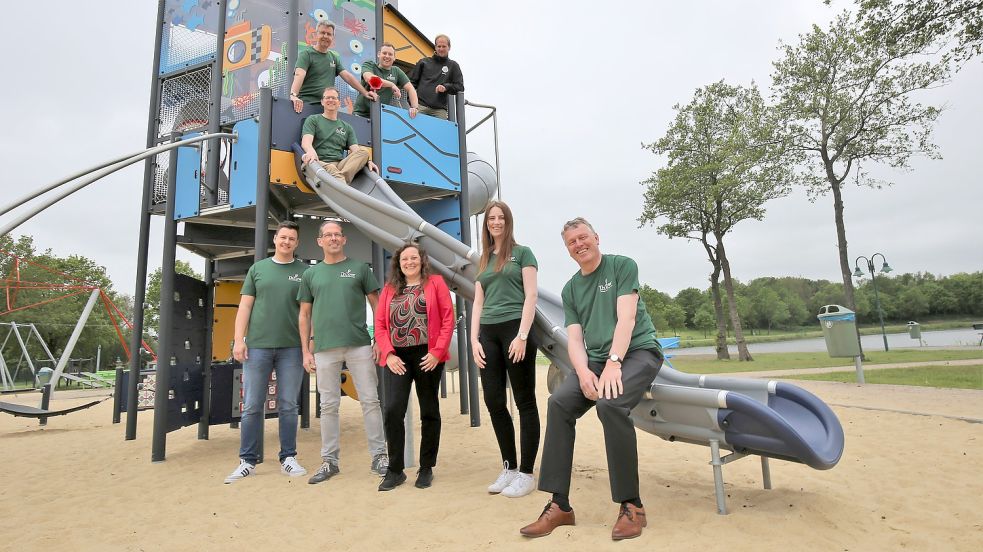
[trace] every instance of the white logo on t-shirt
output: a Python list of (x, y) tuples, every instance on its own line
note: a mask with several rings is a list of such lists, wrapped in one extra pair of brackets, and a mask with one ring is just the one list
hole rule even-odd
[(356, 274), (349, 269), (339, 274), (339, 277), (344, 278), (356, 278), (357, 276)]
[(449, 70), (447, 66), (442, 66), (441, 69), (442, 73), (448, 73)]
[(295, 275), (288, 276), (288, 280), (294, 282), (301, 282), (302, 280), (300, 275), (298, 274), (293, 274)]
[(608, 291), (613, 285), (613, 283), (612, 283), (606, 279), (604, 284), (599, 284), (598, 287), (599, 292), (604, 293)]

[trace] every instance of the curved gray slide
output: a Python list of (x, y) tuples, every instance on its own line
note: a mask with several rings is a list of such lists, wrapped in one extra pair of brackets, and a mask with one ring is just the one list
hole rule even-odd
[[(829, 407), (815, 396), (793, 385), (771, 381), (693, 375), (680, 372), (666, 365), (662, 369), (645, 398), (632, 412), (636, 427), (671, 441), (677, 440), (710, 446), (714, 443), (742, 454), (753, 454), (803, 463), (817, 469), (829, 469), (837, 463), (842, 453), (844, 439), (841, 425)], [(432, 266), (444, 277), (452, 291), (469, 299), (473, 298), (478, 252), (425, 221), (390, 188), (383, 178), (365, 169), (349, 185), (329, 175), (321, 166), (307, 165), (303, 170), (310, 186), (326, 204), (378, 244), (391, 251), (410, 241), (418, 242), (427, 250)], [(562, 304), (558, 296), (541, 288), (531, 337), (555, 366), (550, 372), (571, 374)], [(489, 164), (468, 153), (469, 184), (479, 183), (486, 186), (495, 173), (488, 174)]]

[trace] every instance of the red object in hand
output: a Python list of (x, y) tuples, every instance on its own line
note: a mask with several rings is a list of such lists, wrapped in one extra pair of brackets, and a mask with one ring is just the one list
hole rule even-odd
[(383, 80), (381, 77), (373, 75), (373, 76), (369, 78), (368, 83), (370, 88), (374, 91), (377, 91), (382, 88)]

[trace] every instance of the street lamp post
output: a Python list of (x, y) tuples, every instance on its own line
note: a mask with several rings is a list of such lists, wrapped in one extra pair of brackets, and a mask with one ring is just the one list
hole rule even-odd
[(885, 353), (889, 351), (889, 349), (883, 317), (883, 313), (880, 305), (876, 282), (874, 260), (877, 256), (881, 257), (883, 263), (880, 271), (883, 273), (890, 273), (892, 269), (883, 254), (879, 253), (874, 253), (869, 259), (864, 256), (859, 256), (855, 261), (855, 268), (854, 277), (861, 279), (864, 275), (860, 267), (860, 260), (863, 259), (866, 263), (867, 269), (871, 276), (875, 297), (875, 303), (881, 327)]

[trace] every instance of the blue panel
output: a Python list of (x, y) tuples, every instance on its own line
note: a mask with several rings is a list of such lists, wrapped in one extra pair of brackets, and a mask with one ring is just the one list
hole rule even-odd
[(407, 110), (391, 106), (382, 106), (382, 175), (387, 179), (412, 184), (423, 185), (434, 188), (459, 191), (461, 182), (458, 140), (458, 127), (456, 123), (422, 115), (411, 119)]
[(411, 205), (416, 212), (428, 222), (454, 238), (461, 240), (461, 233), (459, 196), (452, 196), (439, 199), (415, 202)]
[(232, 131), (238, 134), (238, 139), (232, 147), (232, 162), (230, 174), (229, 199), (230, 208), (234, 209), (254, 205), (256, 201), (256, 194), (258, 167), (257, 159), (259, 143), (259, 123), (251, 118), (236, 123)]
[[(174, 215), (175, 221), (199, 215), (201, 180), (200, 176), (201, 164), (201, 151), (196, 147), (190, 146), (178, 147), (177, 158), (177, 168), (169, 168), (176, 171), (176, 184), (174, 202)], [(189, 133), (182, 138), (189, 138), (200, 135), (202, 133)]]

